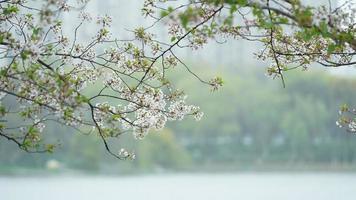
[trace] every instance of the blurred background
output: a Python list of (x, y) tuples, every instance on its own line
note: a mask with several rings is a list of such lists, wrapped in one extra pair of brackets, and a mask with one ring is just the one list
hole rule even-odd
[[(328, 70), (318, 66), (313, 66), (307, 71), (293, 71), (285, 74), (286, 86), (284, 90), (279, 80), (273, 80), (264, 75), (267, 63), (258, 62), (253, 53), (260, 49), (259, 44), (228, 40), (222, 44), (211, 42), (203, 49), (197, 51), (179, 50), (181, 55), (194, 72), (204, 78), (209, 78), (216, 75), (222, 76), (226, 84), (217, 92), (212, 92), (182, 68), (177, 67), (171, 75), (174, 83), (188, 94), (190, 102), (200, 106), (206, 115), (198, 123), (191, 119), (169, 124), (165, 130), (151, 133), (143, 140), (134, 140), (131, 134), (110, 142), (113, 147), (133, 149), (137, 155), (137, 159), (133, 161), (120, 161), (107, 154), (101, 141), (94, 135), (82, 135), (68, 128), (52, 126), (46, 127), (50, 140), (61, 142), (61, 146), (52, 154), (31, 154), (23, 152), (14, 144), (0, 137), (0, 199), (75, 199), (180, 199), (227, 199), (264, 199), (268, 200), (291, 199), (356, 199), (356, 136), (346, 132), (335, 125), (338, 115), (339, 105), (346, 104), (355, 105), (356, 93), (355, 69), (344, 68)], [(127, 38), (131, 37), (127, 29), (149, 25), (149, 20), (144, 21), (140, 11), (142, 1), (107, 0), (103, 1), (92, 0), (86, 8), (92, 15), (105, 14), (112, 16), (114, 37)], [(75, 26), (74, 16), (63, 16), (65, 31), (72, 33)], [(80, 37), (84, 40), (89, 37), (91, 26), (83, 28)], [(163, 26), (157, 26), (154, 31), (158, 35), (166, 33)], [(330, 1), (336, 6), (343, 1)], [(321, 0), (310, 3), (328, 3)]]

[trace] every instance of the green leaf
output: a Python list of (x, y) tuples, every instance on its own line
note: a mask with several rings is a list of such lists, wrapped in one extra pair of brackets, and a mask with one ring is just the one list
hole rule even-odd
[(0, 37), (0, 43), (3, 43), (4, 42), (4, 38), (5, 38), (3, 34), (1, 32)]
[(236, 0), (237, 4), (241, 6), (243, 6), (247, 5), (248, 1), (246, 0)]
[(5, 107), (0, 105), (0, 116), (4, 116), (6, 113), (6, 108)]
[(329, 44), (327, 49), (327, 53), (330, 54), (334, 52), (337, 46), (338, 45), (333, 44)]
[(160, 16), (161, 18), (165, 17), (169, 15), (169, 12), (165, 10), (163, 10), (160, 12)]
[(15, 13), (16, 13), (20, 10), (19, 9), (18, 7), (13, 5), (9, 5), (8, 7), (3, 9), (3, 14), (5, 15), (9, 15)]
[(24, 60), (26, 60), (30, 54), (30, 52), (26, 50), (25, 50), (21, 52), (21, 58)]
[(53, 153), (55, 148), (55, 145), (51, 144), (47, 144), (46, 147), (46, 151), (50, 153)]

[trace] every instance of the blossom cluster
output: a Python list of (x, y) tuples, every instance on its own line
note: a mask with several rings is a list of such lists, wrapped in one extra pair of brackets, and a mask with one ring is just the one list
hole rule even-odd
[[(170, 67), (178, 66), (178, 61), (169, 47), (156, 41), (153, 35), (143, 28), (136, 28), (133, 34), (134, 40), (127, 41), (113, 38), (110, 30), (112, 18), (106, 15), (94, 17), (82, 10), (78, 12), (79, 23), (75, 30), (75, 39), (65, 35), (62, 29), (62, 23), (58, 17), (64, 12), (77, 12), (74, 8), (83, 6), (87, 1), (78, 1), (78, 5), (72, 5), (67, 1), (41, 1), (35, 4), (20, 0), (6, 0), (1, 2), (0, 27), (0, 58), (1, 62), (0, 71), (0, 133), (15, 142), (23, 149), (27, 151), (52, 151), (55, 144), (45, 144), (46, 123), (53, 122), (72, 127), (81, 132), (92, 131), (92, 127), (106, 145), (109, 138), (121, 136), (125, 132), (132, 132), (135, 138), (141, 139), (148, 134), (150, 130), (159, 130), (165, 127), (167, 121), (181, 120), (189, 115), (199, 121), (202, 116), (199, 107), (187, 104), (186, 96), (182, 93), (178, 92), (165, 76)], [(97, 30), (87, 42), (79, 42), (77, 36), (82, 26), (94, 24)], [(133, 159), (135, 154), (123, 149), (115, 153), (107, 146), (108, 151), (117, 158), (124, 159), (128, 158)], [(23, 124), (12, 127), (13, 120), (23, 120)], [(14, 100), (18, 106), (9, 106), (5, 100)]]
[[(206, 44), (209, 40), (222, 41), (227, 41), (228, 38), (259, 42), (262, 46), (261, 50), (256, 53), (257, 58), (266, 62), (266, 76), (280, 79), (285, 87), (284, 72), (297, 69), (306, 70), (313, 65), (319, 65), (327, 67), (355, 66), (356, 44), (356, 33), (355, 19), (356, 3), (347, 0), (343, 4), (335, 6), (330, 1), (329, 4), (313, 5), (303, 1), (268, 1), (264, 0), (246, 1), (206, 1), (202, 0), (190, 1), (186, 4), (177, 4), (171, 1), (151, 0), (146, 0), (142, 11), (144, 15), (152, 18), (157, 22), (163, 21), (167, 26), (169, 39), (180, 47), (189, 47), (195, 50)], [(342, 121), (343, 127), (347, 126), (350, 131), (355, 131), (355, 111), (352, 117)], [(218, 79), (213, 79), (207, 83), (215, 90), (223, 83)]]

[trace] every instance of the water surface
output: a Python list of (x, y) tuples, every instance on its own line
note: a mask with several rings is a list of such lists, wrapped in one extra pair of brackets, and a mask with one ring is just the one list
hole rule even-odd
[(17, 177), (4, 177), (0, 178), (0, 200), (40, 200), (44, 199), (55, 200), (191, 200), (294, 200), (356, 200), (356, 174), (301, 173), (290, 174), (286, 173), (249, 173), (247, 174), (190, 174), (158, 175), (123, 177), (92, 176), (90, 177), (51, 177), (43, 178), (29, 177), (25, 178)]

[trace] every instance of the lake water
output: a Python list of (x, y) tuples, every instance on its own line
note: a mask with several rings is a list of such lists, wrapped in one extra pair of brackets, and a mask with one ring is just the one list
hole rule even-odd
[(247, 174), (186, 174), (162, 175), (111, 177), (67, 177), (54, 177), (42, 178), (28, 177), (24, 178), (16, 177), (0, 177), (0, 200), (40, 200), (44, 199), (53, 200), (191, 200), (299, 200), (356, 200), (356, 174), (300, 173), (291, 174), (283, 173), (249, 173)]

